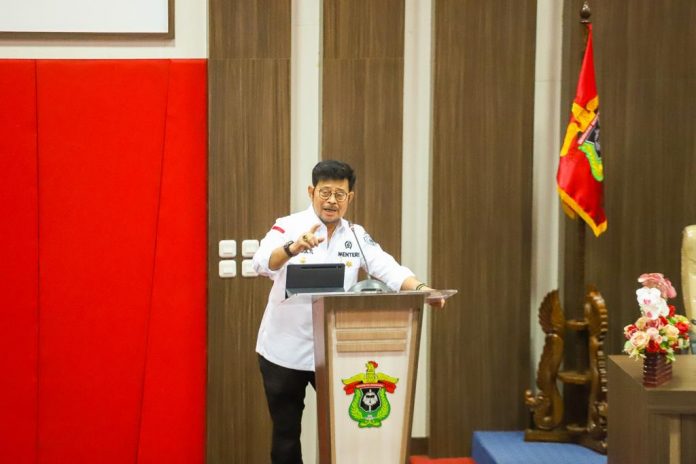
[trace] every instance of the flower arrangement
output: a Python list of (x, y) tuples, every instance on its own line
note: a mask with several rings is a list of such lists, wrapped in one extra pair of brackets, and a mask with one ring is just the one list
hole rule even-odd
[(667, 304), (666, 300), (676, 297), (676, 291), (669, 280), (659, 273), (642, 274), (637, 281), (643, 285), (636, 292), (642, 316), (633, 324), (624, 327), (624, 335), (627, 340), (623, 350), (631, 357), (637, 359), (646, 357), (646, 353), (664, 353), (669, 362), (674, 362), (674, 349), (686, 349), (689, 345), (689, 320), (684, 316), (675, 314), (675, 306)]

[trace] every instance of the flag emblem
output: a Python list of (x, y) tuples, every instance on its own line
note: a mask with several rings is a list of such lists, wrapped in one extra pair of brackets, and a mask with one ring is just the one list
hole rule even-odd
[(557, 187), (563, 208), (567, 215), (574, 219), (579, 216), (589, 225), (596, 237), (606, 230), (607, 222), (603, 205), (603, 188), (604, 174), (599, 137), (599, 99), (596, 88), (592, 42), (592, 27), (588, 24), (588, 38), (577, 87), (576, 95), (572, 105), (571, 114), (560, 155), (557, 177)]

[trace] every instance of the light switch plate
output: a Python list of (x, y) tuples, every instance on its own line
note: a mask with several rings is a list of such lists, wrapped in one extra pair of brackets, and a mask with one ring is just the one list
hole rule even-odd
[(255, 271), (253, 267), (253, 261), (250, 259), (244, 259), (242, 262), (241, 270), (243, 278), (244, 277), (257, 277), (258, 275)]
[(224, 258), (234, 258), (236, 255), (237, 246), (236, 245), (236, 240), (221, 240), (219, 243), (219, 257)]
[(243, 240), (242, 245), (242, 257), (249, 258), (253, 257), (259, 246), (259, 240)]
[(221, 260), (219, 263), (219, 276), (222, 278), (231, 278), (236, 277), (237, 264), (235, 260)]

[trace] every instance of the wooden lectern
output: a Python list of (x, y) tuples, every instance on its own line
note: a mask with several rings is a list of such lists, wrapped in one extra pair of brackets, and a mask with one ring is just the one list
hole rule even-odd
[(609, 356), (608, 375), (610, 389), (609, 396), (608, 464), (696, 464), (696, 356), (686, 355), (678, 355), (673, 367), (673, 376), (670, 381), (656, 388), (647, 388), (642, 385), (642, 363), (629, 358), (624, 355)]
[(422, 314), (425, 294), (420, 292), (407, 292), (390, 294), (341, 294), (316, 296), (312, 297), (315, 353), (320, 464), (328, 464), (376, 462), (383, 464), (407, 464), (411, 433)]

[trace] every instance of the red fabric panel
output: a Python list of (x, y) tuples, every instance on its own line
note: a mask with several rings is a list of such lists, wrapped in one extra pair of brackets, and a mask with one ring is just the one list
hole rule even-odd
[(37, 373), (38, 243), (36, 123), (36, 97), (35, 62), (27, 60), (0, 60), (0, 386), (0, 461), (15, 464), (34, 463), (36, 459), (36, 419)]
[(0, 61), (0, 215), (8, 220), (0, 221), (0, 369), (0, 461), (16, 463), (117, 463), (140, 462), (195, 463), (204, 461), (205, 384), (206, 194), (206, 60)]
[(474, 460), (470, 458), (429, 458), (425, 456), (412, 456), (410, 459), (410, 464), (477, 464)]
[(39, 185), (41, 288), (40, 336), (39, 457), (40, 463), (130, 463), (136, 460), (148, 319), (155, 252), (169, 61), (88, 61), (58, 60), (38, 62)]
[(170, 72), (161, 196), (158, 227), (152, 307), (150, 316), (138, 463), (196, 464), (204, 462), (205, 451), (206, 307), (206, 239), (207, 177), (206, 171), (207, 151), (207, 66), (205, 60), (185, 61), (172, 62)]

